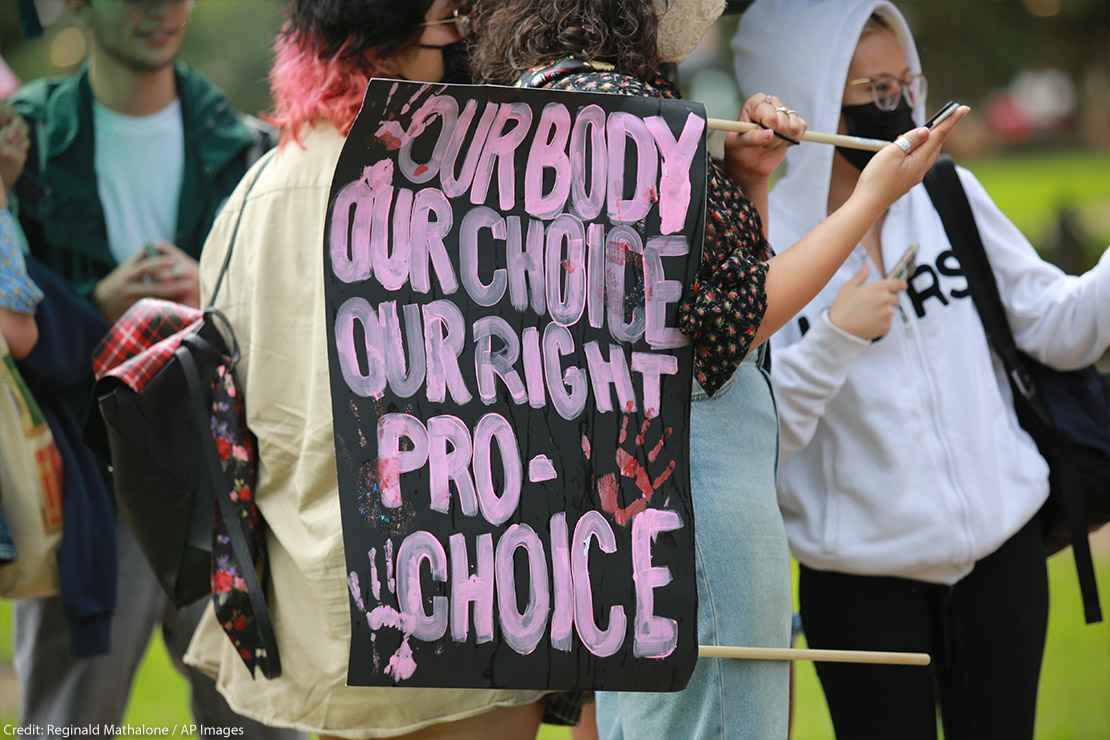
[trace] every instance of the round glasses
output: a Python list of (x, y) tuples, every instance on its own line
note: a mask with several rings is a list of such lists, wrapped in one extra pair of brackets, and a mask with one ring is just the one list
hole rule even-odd
[(425, 22), (420, 25), (423, 27), (436, 26), (450, 24), (454, 24), (457, 32), (461, 38), (467, 38), (471, 30), (471, 20), (469, 16), (464, 14), (461, 10), (457, 9), (452, 12), (452, 15), (446, 18), (438, 20)]
[(927, 80), (924, 74), (908, 74), (900, 78), (887, 74), (873, 76), (851, 80), (848, 86), (867, 85), (873, 101), (882, 111), (892, 111), (898, 107), (900, 100), (903, 96), (910, 107), (915, 107), (919, 102), (923, 101), (927, 91)]

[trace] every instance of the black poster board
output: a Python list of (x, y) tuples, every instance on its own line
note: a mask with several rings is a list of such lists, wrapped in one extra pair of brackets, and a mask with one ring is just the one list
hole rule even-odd
[(689, 426), (692, 348), (677, 328), (677, 306), (694, 277), (704, 232), (706, 163), (704, 109), (686, 102), (595, 94), (374, 80), (335, 169), (324, 244), (326, 312), (337, 465), (352, 621), (348, 684), (374, 686), (556, 688), (668, 691), (684, 688), (697, 658), (694, 523), (689, 471)]

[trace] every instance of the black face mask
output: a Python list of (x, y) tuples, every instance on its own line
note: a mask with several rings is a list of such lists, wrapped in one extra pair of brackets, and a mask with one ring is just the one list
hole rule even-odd
[[(846, 106), (842, 108), (848, 134), (853, 136), (891, 141), (916, 127), (913, 117), (913, 110), (903, 97), (893, 111), (883, 111), (874, 103)], [(837, 147), (837, 151), (852, 165), (862, 171), (874, 156), (875, 152)]]
[(441, 82), (452, 84), (468, 84), (472, 82), (467, 45), (465, 41), (460, 40), (442, 46), (438, 45), (418, 44), (420, 48), (439, 49), (443, 56), (443, 77)]

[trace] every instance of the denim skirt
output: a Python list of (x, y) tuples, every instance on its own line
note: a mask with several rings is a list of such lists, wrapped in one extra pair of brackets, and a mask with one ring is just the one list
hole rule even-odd
[[(777, 506), (775, 482), (778, 448), (777, 416), (769, 377), (759, 364), (762, 353), (742, 363), (728, 383), (710, 399), (696, 384), (691, 415), (691, 478), (694, 503), (699, 643), (703, 644), (788, 648), (792, 615), (788, 548), (782, 519)], [(686, 689), (673, 693), (599, 692), (597, 702), (599, 732), (603, 740), (636, 740), (654, 738), (713, 738), (779, 740), (787, 737), (789, 690), (789, 676), (787, 663), (701, 658)]]

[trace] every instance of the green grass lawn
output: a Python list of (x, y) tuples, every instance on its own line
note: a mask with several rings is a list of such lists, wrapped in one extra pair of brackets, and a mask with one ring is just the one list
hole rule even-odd
[[(1052, 599), (1048, 640), (1038, 711), (1038, 739), (1043, 740), (1081, 740), (1110, 737), (1110, 626), (1085, 627), (1070, 554), (1064, 553), (1049, 562)], [(1006, 214), (1036, 243), (1048, 231), (1060, 202), (1070, 201), (1082, 210), (1098, 245), (1110, 245), (1110, 153), (1070, 153), (1014, 157), (968, 163)], [(153, 640), (135, 681), (131, 702), (125, 719), (127, 723), (161, 725), (188, 721), (187, 687), (171, 665), (159, 636)], [(795, 738), (799, 740), (828, 740), (832, 735), (827, 713), (812, 664), (799, 664)], [(10, 606), (0, 601), (0, 670), (11, 662)], [(1110, 557), (1104, 552), (1099, 568), (1104, 607), (1110, 612)], [(0, 695), (0, 727), (15, 720), (11, 697)], [(545, 727), (542, 740), (564, 740), (568, 732)]]
[(1043, 248), (1060, 206), (1066, 203), (1077, 209), (1092, 239), (1088, 259), (1092, 264), (1110, 242), (1110, 152), (1070, 152), (1013, 156), (961, 163), (974, 172), (1000, 208), (1038, 248)]
[[(1110, 627), (1107, 623), (1088, 627), (1083, 622), (1081, 605), (1070, 553), (1063, 553), (1049, 562), (1051, 598), (1050, 623), (1038, 710), (1038, 740), (1092, 740), (1110, 738)], [(186, 684), (171, 665), (160, 636), (152, 642), (135, 681), (126, 721), (132, 724), (164, 725), (189, 721)], [(824, 701), (812, 664), (798, 663), (794, 740), (832, 740), (833, 736)], [(11, 654), (10, 604), (0, 601), (0, 663), (9, 663)], [(1110, 613), (1110, 556), (1104, 554), (1098, 566), (1104, 608)], [(566, 730), (545, 727), (540, 740), (566, 740), (569, 736)], [(0, 725), (17, 720), (15, 716), (0, 714)]]

